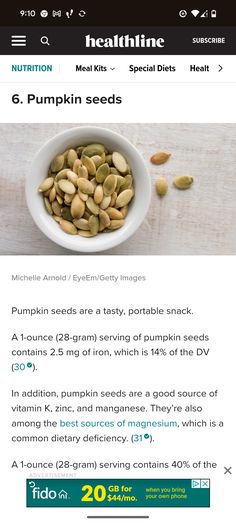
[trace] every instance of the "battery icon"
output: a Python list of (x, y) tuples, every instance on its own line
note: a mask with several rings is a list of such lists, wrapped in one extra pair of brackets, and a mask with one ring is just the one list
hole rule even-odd
[(211, 18), (216, 18), (217, 14), (216, 10), (211, 10)]

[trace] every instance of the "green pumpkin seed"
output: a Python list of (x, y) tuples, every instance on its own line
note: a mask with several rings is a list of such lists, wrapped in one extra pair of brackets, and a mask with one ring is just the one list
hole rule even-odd
[(176, 188), (181, 189), (188, 189), (192, 184), (194, 180), (192, 176), (184, 175), (180, 176), (178, 176), (174, 178), (173, 183)]
[(61, 215), (63, 218), (64, 219), (68, 221), (73, 221), (73, 218), (71, 214), (70, 208), (66, 206), (61, 209)]
[(104, 153), (105, 149), (104, 145), (97, 143), (98, 144), (95, 143), (91, 144), (90, 144), (83, 149), (82, 154), (84, 156), (90, 157), (98, 155), (100, 156)]
[(78, 176), (79, 178), (83, 178), (88, 179), (88, 171), (86, 167), (82, 165), (78, 167)]
[(109, 164), (110, 167), (112, 164), (112, 156), (113, 155), (109, 154), (107, 156), (106, 154), (105, 161), (105, 162)]
[(87, 168), (88, 172), (89, 175), (94, 176), (96, 175), (96, 168), (95, 164), (92, 159), (87, 156), (84, 156), (84, 154), (81, 158), (83, 165)]
[(103, 184), (103, 191), (105, 196), (109, 196), (110, 195), (115, 191), (117, 180), (115, 175), (111, 174), (112, 175), (108, 175)]
[(53, 215), (53, 213), (51, 205), (47, 197), (44, 197), (44, 204), (46, 209), (50, 215)]
[(129, 174), (127, 175), (123, 178), (124, 182), (121, 186), (120, 191), (121, 192), (127, 189), (130, 189), (132, 187), (133, 179), (132, 175)]
[(80, 146), (76, 148), (76, 152), (78, 156), (78, 158), (80, 158), (85, 147), (86, 146)]
[(92, 159), (97, 169), (101, 164), (103, 164), (104, 163), (102, 158), (100, 157), (102, 156), (96, 155), (95, 155), (91, 157), (91, 161)]
[(93, 235), (96, 235), (98, 233), (99, 225), (99, 220), (97, 216), (93, 215), (92, 214), (88, 221), (89, 227), (90, 230)]
[(61, 207), (59, 203), (58, 204), (57, 200), (54, 200), (51, 205), (53, 213), (58, 216), (61, 216)]
[(120, 189), (124, 186), (126, 177), (122, 177), (121, 175), (116, 175), (117, 184), (116, 185), (116, 190), (117, 194), (119, 193)]
[(110, 170), (109, 165), (106, 163), (98, 167), (97, 171), (96, 172), (96, 181), (99, 183), (103, 183), (106, 178), (109, 174)]
[(106, 211), (102, 210), (99, 211), (99, 216), (100, 226), (104, 227), (102, 228), (104, 229), (110, 225), (110, 218)]

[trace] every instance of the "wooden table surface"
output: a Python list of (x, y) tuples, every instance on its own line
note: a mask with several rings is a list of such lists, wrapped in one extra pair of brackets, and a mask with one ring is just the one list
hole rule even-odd
[[(121, 133), (137, 147), (147, 162), (153, 181), (153, 189), (152, 202), (147, 216), (141, 227), (130, 239), (114, 249), (101, 253), (115, 255), (223, 255), (236, 254), (236, 125), (232, 124), (98, 124)], [(27, 209), (24, 193), (25, 177), (29, 170), (33, 156), (46, 141), (60, 131), (75, 126), (75, 124), (0, 124), (0, 150), (1, 164), (0, 187), (0, 255), (50, 255), (65, 254), (72, 255), (79, 254), (64, 249), (47, 239), (35, 225)], [(195, 178), (193, 186), (188, 191), (179, 191), (171, 186), (173, 177), (186, 172)], [(158, 175), (166, 176), (170, 184), (168, 193), (162, 200), (155, 194), (154, 181)], [(150, 156), (158, 150), (170, 151), (172, 156), (168, 162), (161, 166), (154, 166), (149, 161)]]

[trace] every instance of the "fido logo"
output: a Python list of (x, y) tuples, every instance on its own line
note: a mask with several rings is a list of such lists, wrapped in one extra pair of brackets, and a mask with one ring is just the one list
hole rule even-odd
[(55, 499), (57, 496), (57, 492), (54, 490), (49, 490), (49, 489), (46, 485), (45, 489), (41, 489), (35, 484), (36, 483), (31, 481), (32, 482), (29, 482), (30, 489), (31, 487), (32, 495), (33, 499)]

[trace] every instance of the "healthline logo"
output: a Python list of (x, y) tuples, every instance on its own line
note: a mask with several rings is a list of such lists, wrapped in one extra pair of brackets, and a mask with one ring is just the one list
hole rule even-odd
[(85, 36), (86, 47), (113, 48), (163, 48), (165, 44), (165, 39), (160, 37), (158, 38), (148, 38), (143, 34), (139, 34), (132, 37), (128, 34), (124, 35), (120, 35), (116, 34), (111, 37), (103, 38), (94, 38), (89, 34)]

